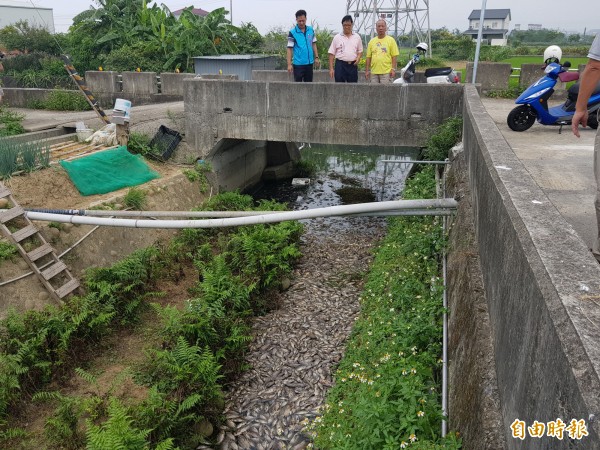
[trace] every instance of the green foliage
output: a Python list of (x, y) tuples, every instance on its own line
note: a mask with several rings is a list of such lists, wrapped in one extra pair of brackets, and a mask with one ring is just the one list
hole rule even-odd
[(73, 83), (64, 67), (64, 63), (59, 57), (43, 52), (34, 52), (3, 59), (3, 64), (5, 71), (4, 76), (8, 80), (20, 87), (29, 88), (44, 88), (49, 89), (57, 87), (66, 88), (73, 87)]
[(212, 167), (209, 163), (202, 161), (195, 164), (193, 169), (186, 169), (182, 170), (183, 174), (187, 177), (190, 182), (194, 182), (198, 181), (199, 183), (201, 193), (205, 193), (209, 187), (209, 182), (205, 174), (212, 172)]
[(10, 111), (4, 106), (0, 105), (0, 137), (4, 137), (9, 136), (22, 134), (25, 131), (22, 125), (22, 121), (25, 116), (21, 114)]
[(87, 421), (87, 434), (86, 432), (87, 443), (86, 448), (89, 450), (113, 450), (117, 449), (130, 450), (143, 450), (150, 449), (147, 440), (150, 430), (142, 430), (135, 428), (133, 421), (126, 407), (121, 404), (116, 398), (111, 398), (110, 404), (108, 408), (108, 418), (102, 425), (96, 425), (90, 420)]
[(448, 156), (449, 150), (461, 140), (462, 134), (462, 118), (458, 117), (454, 117), (449, 119), (448, 119), (433, 132), (428, 138), (425, 149), (423, 153), (426, 159), (434, 161), (444, 161)]
[(157, 159), (159, 155), (159, 151), (157, 147), (150, 145), (151, 139), (148, 135), (142, 133), (136, 132), (131, 132), (128, 140), (127, 149), (131, 152), (135, 154), (139, 154), (145, 157)]
[[(389, 220), (388, 233), (377, 252), (361, 297), (361, 315), (356, 322), (343, 359), (336, 372), (336, 383), (329, 393), (323, 414), (307, 425), (307, 429), (315, 439), (315, 447), (325, 449), (390, 449), (407, 448), (437, 450), (456, 450), (462, 446), (455, 432), (443, 438), (439, 435), (442, 417), (440, 392), (441, 344), (442, 336), (443, 290), (438, 257), (445, 245), (445, 240), (439, 220), (432, 217), (398, 217)], [(404, 199), (436, 198), (434, 166), (426, 166), (407, 181), (403, 194)], [(430, 139), (433, 159), (442, 159), (439, 154), (444, 149), (448, 150), (460, 137), (461, 120), (455, 118), (443, 123)]]
[(125, 195), (123, 200), (126, 207), (136, 210), (143, 210), (147, 201), (146, 196), (146, 192), (140, 189), (135, 188), (131, 188)]
[(42, 109), (60, 111), (84, 111), (91, 110), (91, 107), (82, 93), (78, 91), (59, 89), (53, 89), (48, 95), (46, 99), (42, 100), (36, 100), (28, 102), (28, 107), (34, 109)]
[(460, 39), (441, 40), (432, 45), (432, 51), (436, 56), (449, 61), (459, 61), (471, 59), (474, 54), (475, 48), (475, 44), (471, 38), (463, 35)]
[(317, 171), (317, 166), (314, 162), (305, 160), (300, 160), (295, 163), (296, 165), (296, 173), (298, 177), (307, 178), (314, 177)]
[(84, 441), (84, 435), (79, 429), (78, 424), (79, 415), (81, 412), (82, 406), (79, 398), (63, 396), (58, 392), (38, 392), (32, 398), (32, 400), (51, 401), (58, 401), (58, 405), (51, 417), (47, 418), (44, 429), (47, 441), (57, 447), (68, 449), (80, 449)]
[(48, 143), (25, 142), (16, 142), (6, 139), (0, 139), (0, 178), (9, 179), (15, 172), (22, 171), (30, 172), (36, 169), (49, 166), (50, 158), (50, 147)]
[(513, 30), (509, 36), (508, 43), (513, 47), (538, 45), (546, 47), (550, 44), (563, 46), (570, 45), (579, 45), (580, 48), (585, 49), (585, 53), (581, 53), (582, 56), (587, 55), (591, 41), (591, 36), (582, 37), (581, 35), (577, 34), (568, 35), (558, 30), (545, 29), (539, 30)]
[(61, 35), (53, 35), (43, 27), (30, 26), (27, 21), (20, 21), (0, 29), (0, 44), (5, 48), (11, 50), (18, 50), (24, 53), (39, 52), (43, 52), (55, 55), (60, 55), (60, 44), (63, 39)]
[(237, 48), (239, 54), (250, 54), (261, 53), (264, 40), (258, 30), (251, 22), (247, 23), (242, 23), (233, 34), (233, 40), (235, 41)]
[(13, 256), (17, 254), (17, 248), (12, 244), (8, 242), (1, 240), (0, 241), (0, 262), (6, 260), (10, 260), (14, 257)]
[(163, 68), (164, 58), (153, 48), (148, 46), (147, 42), (142, 41), (124, 45), (121, 47), (113, 49), (109, 54), (103, 56), (101, 60), (102, 66), (104, 70), (109, 70), (122, 72), (125, 71), (133, 71), (139, 68), (143, 71), (160, 73)]

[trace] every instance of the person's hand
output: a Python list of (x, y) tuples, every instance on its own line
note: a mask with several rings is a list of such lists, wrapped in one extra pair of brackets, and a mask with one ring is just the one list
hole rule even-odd
[(333, 79), (334, 77), (334, 69), (332, 68), (330, 68), (329, 71), (330, 78)]
[(370, 72), (367, 68), (365, 71), (365, 76), (366, 80), (369, 80), (370, 76)]
[(587, 126), (588, 116), (588, 112), (589, 111), (586, 110), (582, 111), (576, 111), (576, 112), (573, 117), (572, 122), (572, 131), (575, 136), (579, 138), (580, 137), (579, 128), (579, 126), (580, 122), (582, 126), (585, 127)]
[(314, 62), (314, 66), (318, 69), (320, 69), (321, 65), (320, 60), (317, 56), (317, 58), (315, 58)]
[(288, 74), (289, 73), (291, 74), (293, 70), (292, 65), (293, 64), (288, 64), (287, 67)]
[(393, 67), (390, 72), (390, 77), (392, 82), (394, 80), (396, 73), (396, 71)]

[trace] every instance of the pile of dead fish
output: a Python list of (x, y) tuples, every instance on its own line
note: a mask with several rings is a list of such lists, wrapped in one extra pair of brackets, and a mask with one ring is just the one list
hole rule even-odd
[(355, 221), (354, 225), (325, 236), (321, 233), (312, 233), (308, 230), (301, 248), (303, 255), (292, 276), (290, 288), (281, 294), (281, 308), (255, 320), (253, 328), (254, 339), (246, 356), (246, 362), (250, 367), (229, 389), (226, 395), (225, 423), (218, 432), (218, 448), (223, 450), (248, 449), (304, 449), (312, 440), (303, 430), (305, 419), (311, 420), (318, 415), (318, 408), (323, 405), (328, 389), (332, 386), (335, 367), (343, 355), (345, 343), (351, 332), (353, 324), (359, 312), (359, 298), (366, 273), (370, 264), (373, 246), (383, 231), (383, 221), (374, 219), (356, 218), (346, 220)]

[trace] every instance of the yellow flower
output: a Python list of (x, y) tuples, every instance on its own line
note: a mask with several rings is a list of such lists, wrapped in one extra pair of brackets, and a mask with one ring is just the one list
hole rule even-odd
[(422, 411), (418, 411), (417, 414), (418, 417), (422, 417), (426, 414)]
[(415, 442), (417, 439), (416, 435), (415, 434), (411, 434), (409, 437), (409, 438), (411, 442)]

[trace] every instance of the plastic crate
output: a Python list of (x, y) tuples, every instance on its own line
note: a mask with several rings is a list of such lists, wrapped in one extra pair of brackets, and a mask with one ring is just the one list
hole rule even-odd
[(182, 139), (182, 137), (180, 133), (174, 130), (172, 130), (161, 124), (158, 131), (151, 141), (150, 146), (155, 146), (158, 150), (159, 158), (163, 160), (170, 158), (173, 152)]

